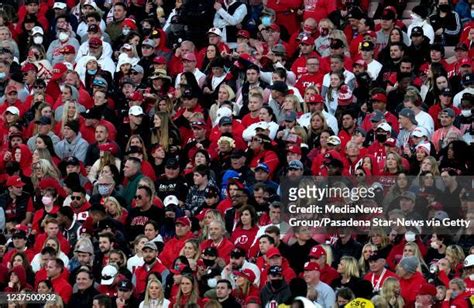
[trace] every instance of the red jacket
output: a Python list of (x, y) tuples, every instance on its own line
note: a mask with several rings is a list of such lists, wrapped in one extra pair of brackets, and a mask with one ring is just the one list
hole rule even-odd
[(200, 246), (201, 251), (204, 250), (209, 247), (214, 247), (217, 249), (218, 253), (218, 257), (223, 259), (226, 263), (227, 264), (230, 260), (230, 254), (234, 246), (231, 241), (230, 242), (227, 238), (223, 238), (219, 245), (215, 246), (214, 242), (211, 239), (203, 241)]
[(153, 272), (158, 273), (161, 275), (167, 268), (162, 264), (160, 260), (157, 259), (153, 265), (148, 271), (147, 267), (149, 267), (145, 264), (139, 267), (137, 267), (134, 274), (136, 283), (134, 293), (135, 297), (140, 297), (143, 292), (145, 292), (146, 287), (147, 283), (147, 279), (150, 272)]
[(69, 301), (71, 297), (73, 290), (72, 286), (69, 283), (69, 282), (60, 275), (56, 278), (51, 280), (52, 285), (54, 292), (58, 294), (62, 299), (66, 305)]
[(188, 239), (193, 238), (193, 234), (190, 230), (186, 235), (179, 239), (176, 236), (172, 238), (166, 242), (162, 251), (159, 256), (160, 259), (163, 265), (167, 267), (167, 268), (171, 268), (172, 264), (177, 257), (178, 257), (181, 250), (183, 248), (185, 243)]
[[(36, 290), (39, 283), (40, 282), (44, 280), (48, 279), (47, 274), (47, 272), (45, 268), (41, 268), (35, 275), (35, 290)], [(65, 267), (63, 271), (60, 275), (60, 277), (67, 281), (68, 281), (69, 277), (69, 271)]]
[[(7, 263), (10, 262), (14, 254), (18, 252), (19, 251), (15, 248), (13, 248), (5, 253), (2, 259), (2, 264), (7, 267)], [(25, 254), (29, 262), (31, 262), (33, 259), (35, 255), (35, 252), (31, 249), (26, 249), (26, 250), (22, 252)]]
[(335, 269), (329, 265), (325, 265), (323, 269), (322, 267), (320, 270), (320, 280), (324, 282), (329, 285), (331, 285), (333, 281), (340, 277), (340, 276), (336, 269)]
[[(90, 126), (86, 126), (84, 121), (80, 126), (80, 132), (82, 136), (89, 144), (93, 144), (96, 143), (95, 134), (96, 127)], [(116, 140), (117, 130), (113, 124), (107, 120), (101, 119), (98, 124), (99, 125), (104, 125), (108, 130), (109, 134), (109, 138), (112, 140)]]
[(255, 123), (261, 122), (260, 121), (258, 114), (257, 115), (255, 118), (252, 118), (250, 112), (243, 117), (241, 122), (242, 126), (246, 128), (247, 127)]
[[(435, 126), (435, 130), (439, 129), (441, 127), (438, 118), (439, 113), (445, 108), (441, 107), (441, 103), (437, 103), (429, 108), (428, 111), (434, 122)], [(456, 115), (458, 115), (461, 113), (459, 109), (451, 104), (449, 107), (445, 107), (447, 108), (452, 108)]]
[(293, 33), (298, 31), (299, 27), (296, 11), (300, 8), (303, 1), (301, 0), (269, 0), (265, 6), (272, 9), (276, 12), (276, 19), (275, 23), (282, 27), (286, 28), (289, 33)]
[[(407, 242), (404, 238), (399, 243), (393, 246), (388, 256), (387, 257), (387, 263), (388, 265), (391, 270), (395, 270), (395, 268), (399, 261), (402, 259), (403, 255), (403, 250)], [(426, 255), (427, 249), (424, 245), (422, 241), (418, 239), (416, 239), (415, 243), (416, 243), (423, 257), (424, 256)]]
[[(260, 280), (260, 288), (263, 288), (267, 282), (268, 272), (270, 266), (263, 255), (262, 257), (257, 258), (256, 263), (261, 273)], [(290, 281), (294, 278), (296, 278), (296, 274), (292, 268), (290, 267), (289, 263), (286, 258), (282, 257), (282, 263), (281, 265), (282, 269), (282, 273), (284, 280), (289, 282)]]
[[(394, 131), (398, 134), (399, 130), (399, 125), (397, 117), (391, 113), (385, 110), (384, 115), (386, 120), (391, 126)], [(362, 123), (362, 128), (367, 132), (371, 130), (372, 129), (372, 125), (371, 120), (373, 116), (373, 114), (368, 114), (364, 119)]]
[(265, 150), (258, 153), (255, 153), (250, 162), (249, 167), (252, 168), (256, 168), (259, 162), (260, 163), (266, 163), (268, 166), (270, 170), (270, 178), (272, 177), (277, 168), (279, 164), (279, 159), (277, 155), (273, 151), (269, 150)]
[(321, 63), (321, 58), (317, 53), (313, 51), (308, 55), (301, 55), (296, 59), (291, 67), (291, 72), (292, 70), (295, 74), (297, 78), (301, 78), (302, 75), (307, 73), (306, 61), (309, 56), (316, 56)]
[(413, 307), (416, 300), (416, 296), (417, 296), (420, 290), (422, 285), (426, 283), (426, 280), (420, 272), (415, 272), (411, 278), (407, 279), (399, 279), (400, 284), (401, 294), (405, 302), (405, 307)]
[(337, 9), (337, 2), (333, 0), (304, 0), (304, 8), (303, 21), (310, 17), (315, 19), (318, 23), (321, 19), (326, 18), (329, 14)]
[(455, 297), (455, 298), (448, 301), (443, 301), (442, 304), (442, 308), (449, 308), (453, 307), (458, 308), (465, 308), (472, 307), (468, 304), (469, 300), (469, 294), (468, 292), (464, 292)]
[[(71, 247), (71, 246), (67, 239), (61, 234), (63, 233), (58, 233), (57, 238), (59, 242), (61, 251), (65, 253), (66, 255), (70, 255), (69, 254)], [(45, 232), (36, 236), (35, 241), (34, 249), (33, 250), (37, 253), (39, 253), (43, 247), (45, 241), (47, 240), (48, 236)]]
[(316, 73), (307, 73), (301, 76), (298, 80), (295, 85), (295, 87), (299, 90), (300, 94), (304, 96), (305, 91), (308, 86), (314, 86), (320, 91), (321, 91), (323, 82), (324, 75), (322, 73), (318, 72)]
[(250, 229), (249, 230), (245, 230), (240, 226), (233, 230), (230, 240), (235, 246), (243, 249), (247, 252), (248, 252), (251, 246), (254, 241), (256, 236), (259, 229), (259, 227), (258, 226), (254, 226)]

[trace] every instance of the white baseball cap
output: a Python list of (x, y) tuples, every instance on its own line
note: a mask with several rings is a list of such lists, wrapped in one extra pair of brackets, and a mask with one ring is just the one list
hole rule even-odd
[(118, 273), (118, 270), (116, 266), (112, 265), (109, 264), (102, 269), (101, 276), (101, 284), (104, 285), (111, 285), (113, 282)]
[(131, 108), (130, 106), (129, 113), (127, 114), (131, 115), (136, 116), (144, 115), (144, 114), (143, 110), (141, 106), (132, 106)]
[(39, 34), (44, 35), (44, 31), (40, 26), (36, 26), (34, 27), (33, 27), (31, 31), (32, 31), (32, 36), (37, 35), (35, 34)]
[(464, 261), (464, 267), (469, 267), (474, 266), (474, 254), (471, 254), (467, 256)]
[(6, 110), (5, 112), (8, 112), (15, 115), (19, 115), (20, 113), (19, 109), (17, 107), (13, 106), (9, 106)]
[(391, 126), (388, 123), (384, 122), (382, 123), (380, 123), (377, 127), (377, 129), (381, 129), (387, 132), (391, 132), (392, 130)]
[(221, 37), (222, 35), (222, 33), (220, 29), (213, 27), (212, 29), (211, 27), (207, 33), (209, 34), (211, 33)]
[(177, 197), (174, 195), (169, 195), (164, 199), (163, 203), (165, 207), (168, 207), (170, 205), (179, 205), (179, 201)]
[(67, 4), (63, 2), (55, 2), (53, 6), (53, 9), (57, 9), (55, 8), (61, 9), (65, 9), (67, 8)]

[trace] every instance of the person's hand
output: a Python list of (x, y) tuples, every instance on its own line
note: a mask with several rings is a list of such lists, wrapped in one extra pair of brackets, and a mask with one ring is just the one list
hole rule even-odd
[(224, 270), (224, 272), (228, 275), (232, 273), (232, 268), (231, 264), (229, 264), (225, 266), (223, 270)]
[(285, 132), (284, 131), (280, 131), (278, 132), (276, 137), (278, 138), (276, 139), (280, 139), (283, 138)]
[(204, 93), (206, 94), (210, 94), (213, 92), (207, 87), (206, 86), (203, 90)]
[(117, 308), (124, 308), (125, 306), (125, 300), (121, 298), (117, 297), (116, 302), (116, 304)]
[(397, 302), (397, 298), (394, 296), (390, 298), (389, 302), (391, 306), (395, 306)]
[(153, 4), (152, 1), (148, 1), (146, 2), (145, 11), (146, 13), (150, 13), (153, 8)]
[(3, 160), (6, 161), (10, 161), (10, 160), (12, 157), (12, 153), (10, 151), (6, 151), (4, 155), (4, 156)]
[(297, 15), (303, 15), (304, 11), (302, 9), (298, 9), (297, 11)]
[(204, 149), (203, 145), (201, 143), (197, 143), (196, 146), (196, 148), (201, 150)]
[(8, 287), (11, 288), (15, 287), (14, 286), (14, 283), (11, 281), (8, 282)]
[(438, 28), (440, 29), (436, 30), (435, 34), (438, 35), (442, 35), (442, 34), (444, 30), (443, 28)]
[(317, 299), (317, 293), (315, 289), (313, 288), (309, 288), (307, 294), (307, 298), (312, 301), (316, 301)]
[(404, 146), (403, 149), (405, 155), (410, 156), (411, 156), (412, 153), (411, 152), (410, 148), (408, 146)]
[(453, 292), (451, 289), (447, 289), (446, 292), (445, 300), (450, 300)]
[(214, 9), (217, 11), (222, 8), (222, 4), (216, 1), (214, 4)]
[(182, 56), (182, 51), (181, 47), (177, 47), (179, 48), (176, 48), (175, 55), (178, 59), (179, 58)]

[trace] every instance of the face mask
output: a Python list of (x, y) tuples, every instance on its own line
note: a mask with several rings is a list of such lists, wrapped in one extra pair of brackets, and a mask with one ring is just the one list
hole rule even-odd
[(461, 112), (462, 116), (466, 117), (470, 117), (472, 114), (472, 110), (468, 109), (469, 110), (463, 110), (465, 109), (461, 110)]
[(36, 44), (42, 44), (43, 42), (43, 37), (41, 36), (37, 36), (33, 37), (33, 42)]
[(377, 141), (381, 142), (379, 143), (384, 143), (387, 139), (387, 135), (383, 134), (377, 134), (376, 137)]
[(98, 185), (98, 191), (101, 196), (103, 196), (108, 195), (109, 189), (109, 185)]
[(52, 197), (47, 196), (43, 196), (42, 199), (42, 203), (46, 206), (47, 206), (51, 205), (53, 201), (52, 198)]
[(208, 286), (211, 288), (215, 288), (217, 284), (217, 279), (215, 278), (210, 278), (212, 279), (208, 279)]
[(469, 275), (469, 279), (472, 281), (474, 281), (474, 273)]
[(130, 29), (123, 29), (122, 32), (123, 35), (126, 36), (130, 33)]
[(474, 18), (474, 10), (471, 10), (471, 17)]
[(283, 283), (283, 280), (279, 279), (280, 280), (271, 280), (271, 284), (274, 289), (280, 289)]
[(406, 233), (405, 236), (405, 240), (408, 242), (414, 242), (415, 240), (416, 235), (412, 232), (410, 231)]
[(87, 73), (91, 75), (95, 75), (97, 73), (97, 69), (95, 70), (89, 70), (88, 68)]
[(459, 294), (459, 291), (453, 291), (452, 294), (452, 298), (456, 298)]
[(151, 28), (143, 28), (142, 31), (145, 36), (149, 36), (151, 33)]
[(215, 260), (203, 259), (203, 262), (205, 266), (210, 267), (214, 265), (215, 264)]
[(164, 225), (167, 227), (173, 227), (175, 222), (175, 220), (173, 218), (169, 217), (165, 217), (164, 221)]
[(450, 8), (451, 7), (447, 4), (441, 4), (443, 5), (439, 5), (438, 8), (439, 8), (441, 12), (449, 12)]
[(4, 72), (0, 72), (0, 79), (5, 79), (6, 75), (6, 73)]
[(65, 32), (60, 32), (58, 36), (58, 39), (62, 42), (66, 41), (69, 37), (69, 35)]
[(271, 17), (269, 16), (264, 16), (262, 19), (262, 25), (265, 27), (267, 27), (271, 25)]
[(329, 32), (329, 29), (327, 28), (321, 28), (319, 29), (321, 36), (327, 36)]
[(431, 242), (431, 248), (436, 249), (436, 250), (439, 249), (440, 246), (439, 245), (437, 242)]

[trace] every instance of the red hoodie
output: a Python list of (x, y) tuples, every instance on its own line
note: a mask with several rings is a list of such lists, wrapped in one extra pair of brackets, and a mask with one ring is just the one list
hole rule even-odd
[(10, 270), (9, 274), (9, 278), (13, 272), (17, 277), (18, 277), (20, 285), (12, 288), (8, 286), (4, 289), (5, 292), (16, 293), (21, 291), (25, 289), (27, 289), (31, 290), (33, 288), (27, 283), (26, 272), (26, 271), (24, 267), (19, 265)]
[(193, 238), (193, 233), (190, 231), (181, 238), (177, 238), (176, 236), (167, 241), (163, 248), (162, 252), (160, 253), (159, 257), (164, 266), (165, 266), (170, 269), (175, 259), (178, 257), (181, 250), (184, 246), (186, 241), (189, 239)]
[[(261, 273), (260, 280), (260, 288), (263, 288), (267, 282), (268, 271), (270, 267), (264, 256), (262, 256), (257, 258), (256, 263)], [(282, 262), (281, 266), (282, 270), (282, 274), (285, 281), (290, 281), (294, 278), (296, 278), (296, 274), (292, 268), (290, 267), (289, 263), (286, 258), (282, 257)]]
[(31, 176), (32, 170), (31, 168), (32, 164), (32, 154), (27, 145), (25, 144), (21, 144), (16, 147), (13, 150), (12, 154), (14, 155), (17, 148), (19, 148), (21, 152), (21, 158), (19, 163), (23, 173), (26, 176)]

